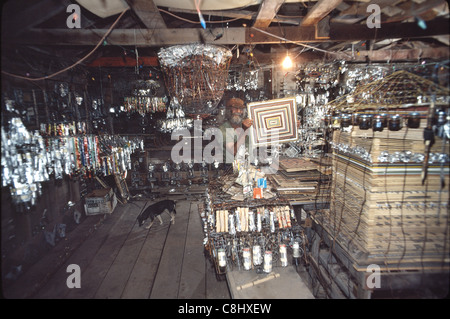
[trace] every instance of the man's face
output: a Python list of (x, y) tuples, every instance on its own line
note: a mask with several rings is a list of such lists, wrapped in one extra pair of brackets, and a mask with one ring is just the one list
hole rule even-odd
[(242, 108), (231, 107), (230, 110), (231, 114), (230, 115), (230, 123), (233, 125), (241, 125), (243, 120), (243, 112)]
[(231, 107), (231, 113), (234, 114), (243, 114), (243, 112), (242, 108), (235, 107)]

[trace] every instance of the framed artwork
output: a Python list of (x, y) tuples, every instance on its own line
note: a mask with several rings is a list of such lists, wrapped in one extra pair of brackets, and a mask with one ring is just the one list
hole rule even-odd
[(295, 97), (289, 98), (277, 99), (260, 102), (252, 102), (247, 104), (249, 117), (253, 122), (250, 136), (251, 135), (253, 146), (258, 146), (269, 145), (275, 142), (273, 140), (278, 133), (278, 138), (276, 142), (283, 143), (298, 140), (297, 121), (297, 109)]

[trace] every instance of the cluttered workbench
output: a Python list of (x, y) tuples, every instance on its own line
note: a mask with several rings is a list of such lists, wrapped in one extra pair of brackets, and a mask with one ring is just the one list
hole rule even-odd
[[(209, 183), (204, 203), (199, 204), (199, 211), (202, 221), (205, 238), (203, 243), (206, 251), (213, 262), (218, 276), (226, 277), (233, 298), (254, 298), (258, 299), (271, 298), (313, 298), (312, 294), (297, 272), (297, 267), (301, 264), (307, 250), (307, 239), (299, 216), (294, 209), (292, 202), (298, 202), (298, 196), (289, 196), (283, 191), (289, 191), (281, 184), (275, 182), (281, 175), (279, 170), (269, 175), (251, 165), (244, 170), (230, 172)], [(299, 196), (303, 196), (302, 203), (322, 203), (323, 199), (317, 200), (321, 181), (311, 181), (311, 177), (288, 189)], [(323, 179), (323, 173), (312, 173), (313, 169), (307, 169), (309, 174)], [(316, 164), (304, 162), (312, 167)], [(284, 169), (280, 164), (280, 170)]]

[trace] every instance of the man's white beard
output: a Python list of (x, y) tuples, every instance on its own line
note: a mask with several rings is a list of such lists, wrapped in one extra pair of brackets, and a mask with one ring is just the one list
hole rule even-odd
[(237, 114), (233, 114), (230, 119), (230, 123), (233, 125), (241, 125), (243, 120), (243, 118), (239, 115)]

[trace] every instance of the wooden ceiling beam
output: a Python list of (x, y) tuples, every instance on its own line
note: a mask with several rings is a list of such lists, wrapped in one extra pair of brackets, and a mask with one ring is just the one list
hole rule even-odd
[(148, 29), (163, 29), (167, 27), (157, 7), (152, 0), (126, 0), (127, 3), (134, 12)]
[(280, 7), (284, 2), (284, 0), (263, 0), (263, 1), (260, 6), (255, 22), (253, 26), (256, 27), (260, 28), (264, 28), (268, 27), (276, 15)]
[(43, 0), (39, 1), (15, 1), (7, 2), (2, 9), (2, 32), (8, 31), (8, 36), (17, 36), (30, 28), (34, 27), (47, 20), (64, 11), (71, 2), (68, 0), (61, 1), (55, 0)]
[[(212, 10), (202, 10), (203, 17), (211, 16), (220, 17), (224, 20), (227, 20), (224, 18), (236, 18), (246, 20), (252, 20), (256, 18), (257, 14), (256, 12), (245, 10), (226, 10), (222, 11)], [(275, 16), (272, 18), (272, 22), (277, 22), (289, 24), (300, 25), (300, 19), (295, 17), (294, 18), (286, 17), (279, 17)], [(168, 12), (184, 13), (191, 14), (197, 14), (196, 10), (181, 9), (175, 8), (168, 8)], [(205, 22), (208, 23), (208, 21)]]
[(136, 58), (127, 57), (121, 56), (123, 57), (101, 57), (96, 59), (87, 65), (89, 67), (100, 67), (98, 66), (105, 67), (136, 67), (136, 65), (145, 66), (159, 66), (158, 58), (153, 56), (143, 56), (138, 58), (138, 61), (136, 61)]
[[(384, 49), (369, 51), (371, 50), (364, 50), (352, 56), (349, 51), (339, 52), (328, 56), (327, 59), (336, 60), (334, 59), (356, 62), (367, 62), (367, 59), (372, 62), (381, 61), (416, 61), (420, 58), (425, 59), (449, 59), (449, 51), (445, 46), (438, 48), (402, 49), (390, 50)], [(129, 57), (101, 57), (96, 59), (87, 65), (89, 67), (136, 67), (136, 59)], [(254, 58), (260, 65), (265, 64), (279, 64), (285, 57), (285, 53), (255, 53)], [(295, 63), (306, 63), (314, 61), (322, 61), (324, 57), (324, 53), (320, 52), (313, 52), (309, 51), (296, 55), (293, 59)], [(158, 58), (154, 56), (143, 56), (139, 58), (138, 64), (144, 66), (159, 66)], [(233, 60), (233, 64), (248, 64), (248, 59), (242, 54), (238, 60)]]
[[(383, 24), (381, 28), (369, 28), (364, 24), (353, 25), (341, 24), (330, 24), (329, 39), (316, 39), (314, 26), (302, 27), (291, 26), (281, 28), (275, 26), (263, 29), (273, 36), (260, 32), (253, 28), (217, 28), (216, 32), (199, 28), (171, 29), (158, 29), (154, 30), (144, 29), (114, 29), (107, 38), (109, 44), (116, 45), (146, 47), (196, 43), (206, 43), (222, 45), (245, 44), (274, 44), (282, 42), (279, 37), (286, 38), (290, 42), (303, 42), (307, 43), (318, 42), (330, 42), (376, 40), (399, 38), (411, 39), (416, 38), (430, 37), (440, 35), (448, 35), (449, 25), (449, 19), (443, 18), (427, 22), (427, 29), (422, 29), (415, 23), (399, 23)], [(33, 29), (19, 37), (2, 37), (2, 44), (20, 44), (53, 46), (62, 45), (72, 46), (77, 45), (96, 45), (101, 37), (108, 31), (105, 29)], [(216, 40), (215, 33), (223, 31), (223, 36)]]
[(371, 50), (366, 50), (360, 51), (352, 56), (350, 52), (346, 51), (337, 53), (329, 58), (354, 62), (379, 61), (416, 61), (419, 59), (427, 59), (446, 60), (450, 59), (448, 47), (439, 47), (437, 48), (404, 49), (387, 50), (383, 49), (370, 51)]
[(314, 26), (318, 24), (318, 22), (328, 15), (331, 11), (341, 4), (343, 0), (319, 0), (309, 11), (305, 17), (302, 21), (300, 25), (303, 26)]

